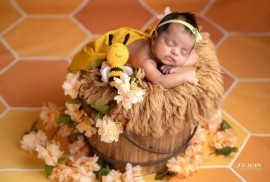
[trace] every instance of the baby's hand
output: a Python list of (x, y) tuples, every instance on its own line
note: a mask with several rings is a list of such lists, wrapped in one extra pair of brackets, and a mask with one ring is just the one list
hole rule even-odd
[(198, 80), (196, 76), (196, 72), (194, 71), (187, 71), (189, 72), (185, 72), (185, 78), (187, 82), (191, 84), (196, 86), (197, 84), (198, 86)]
[(176, 72), (176, 71), (178, 67), (176, 67), (168, 65), (162, 65), (160, 68), (161, 72), (164, 74), (168, 74)]

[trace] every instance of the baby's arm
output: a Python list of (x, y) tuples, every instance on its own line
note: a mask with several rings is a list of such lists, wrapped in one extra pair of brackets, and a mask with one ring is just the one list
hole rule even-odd
[(186, 67), (187, 66), (191, 66), (195, 65), (198, 61), (199, 58), (197, 53), (194, 48), (193, 50), (192, 48), (192, 50), (187, 60), (184, 64), (185, 65), (181, 65)]
[(150, 81), (159, 83), (165, 88), (172, 88), (186, 82), (190, 83), (197, 86), (198, 80), (196, 77), (196, 73), (197, 72), (193, 71), (175, 72), (170, 74), (167, 74), (165, 75), (160, 72), (152, 61), (145, 61), (143, 65), (140, 66), (144, 69), (146, 78)]

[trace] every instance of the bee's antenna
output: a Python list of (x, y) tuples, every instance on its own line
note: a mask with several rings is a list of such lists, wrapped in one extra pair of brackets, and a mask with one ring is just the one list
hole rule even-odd
[(114, 34), (109, 34), (109, 45), (112, 45), (113, 35)]
[(125, 37), (123, 44), (125, 45), (128, 41), (129, 37), (130, 39), (130, 34), (128, 33)]

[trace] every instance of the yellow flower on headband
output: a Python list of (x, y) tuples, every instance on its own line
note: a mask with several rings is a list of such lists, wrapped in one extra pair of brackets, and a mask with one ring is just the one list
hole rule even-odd
[(196, 39), (196, 43), (197, 43), (203, 39), (197, 28), (194, 28), (191, 30), (194, 35)]

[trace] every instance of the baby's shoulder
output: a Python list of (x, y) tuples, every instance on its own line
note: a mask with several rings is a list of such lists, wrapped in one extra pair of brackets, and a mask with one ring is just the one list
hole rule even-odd
[(138, 66), (144, 68), (148, 67), (153, 67), (151, 68), (156, 67), (157, 67), (157, 64), (155, 60), (151, 58), (152, 57), (148, 55), (146, 56), (142, 56), (139, 61), (139, 65), (141, 66)]

